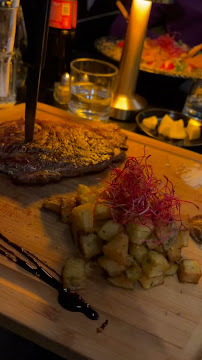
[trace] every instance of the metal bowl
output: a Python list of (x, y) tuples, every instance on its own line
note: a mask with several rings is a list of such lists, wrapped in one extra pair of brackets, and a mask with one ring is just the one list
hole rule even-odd
[[(149, 136), (161, 141), (177, 146), (182, 147), (188, 147), (201, 146), (202, 144), (202, 129), (201, 131), (201, 135), (199, 139), (190, 141), (188, 137), (188, 136), (184, 139), (183, 140), (179, 139), (171, 139), (162, 135), (158, 134), (158, 127), (160, 123), (163, 116), (167, 114), (174, 120), (178, 121), (176, 120), (182, 119), (184, 122), (184, 126), (186, 127), (190, 118), (182, 113), (166, 109), (154, 108), (152, 109), (144, 110), (140, 112), (136, 115), (136, 121), (139, 127), (143, 132)], [(143, 119), (152, 116), (156, 116), (158, 120), (158, 124), (154, 130), (152, 130), (146, 127), (142, 124)]]

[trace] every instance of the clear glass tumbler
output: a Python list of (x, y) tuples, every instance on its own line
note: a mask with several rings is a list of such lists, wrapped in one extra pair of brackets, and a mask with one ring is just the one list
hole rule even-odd
[(194, 82), (194, 83), (190, 93), (187, 97), (185, 102), (184, 107), (182, 112), (186, 115), (195, 119), (202, 122), (202, 79), (199, 79)]
[(16, 56), (14, 52), (12, 53), (1, 53), (0, 51), (0, 108), (8, 107), (14, 105), (16, 101)]
[(9, 53), (13, 52), (14, 46), (15, 37), (16, 29), (16, 25), (17, 17), (18, 7), (4, 7), (0, 6), (0, 52), (4, 52)]
[(73, 112), (82, 117), (92, 120), (106, 120), (109, 118), (111, 101), (112, 99), (115, 80), (118, 70), (114, 65), (103, 61), (85, 58), (73, 60), (70, 66), (71, 70), (70, 83), (70, 92), (69, 109)]

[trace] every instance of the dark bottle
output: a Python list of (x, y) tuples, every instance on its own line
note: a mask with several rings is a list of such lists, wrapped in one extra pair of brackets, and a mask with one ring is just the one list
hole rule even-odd
[(59, 81), (61, 77), (65, 72), (69, 72), (69, 68), (75, 35), (76, 26), (77, 22), (77, 0), (51, 0), (51, 6), (49, 24), (49, 30), (45, 63), (45, 65), (42, 73), (42, 77), (45, 82), (53, 87), (54, 82)]

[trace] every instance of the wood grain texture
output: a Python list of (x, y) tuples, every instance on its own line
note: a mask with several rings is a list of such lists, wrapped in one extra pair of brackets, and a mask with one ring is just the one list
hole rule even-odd
[[(96, 272), (91, 274), (87, 283), (87, 288), (79, 293), (100, 313), (100, 321), (90, 321), (81, 314), (68, 312), (58, 305), (56, 291), (0, 256), (0, 324), (6, 326), (46, 348), (68, 359), (119, 360), (142, 359), (169, 360), (178, 359), (197, 360), (202, 358), (202, 279), (198, 285), (188, 284), (180, 284), (176, 278), (166, 278), (165, 284), (147, 291), (137, 285), (133, 292), (112, 287)], [(0, 174), (0, 231), (11, 240), (33, 252), (60, 273), (68, 254), (73, 254), (75, 250), (68, 226), (60, 222), (57, 216), (49, 212), (40, 209), (43, 200), (49, 196), (74, 191), (79, 183), (94, 185), (106, 177), (108, 170), (98, 174), (88, 175), (70, 179), (63, 179), (59, 184), (50, 184), (43, 186), (15, 186), (6, 175)], [(152, 155), (151, 159), (156, 177), (167, 175), (174, 184), (178, 195), (201, 206), (202, 202), (202, 157), (198, 154), (171, 146), (140, 135), (126, 132), (128, 136), (128, 156), (142, 156), (146, 144), (146, 153)], [(70, 117), (74, 121), (86, 122), (61, 110), (42, 104), (38, 104), (38, 117), (57, 121), (58, 117)], [(24, 105), (19, 105), (10, 110), (1, 111), (0, 121), (13, 120), (24, 115)], [(191, 240), (189, 247), (183, 251), (185, 257), (198, 259), (202, 267), (202, 250)], [(182, 212), (192, 216), (202, 211), (187, 203), (182, 206)], [(103, 333), (98, 335), (96, 330), (107, 318), (110, 322)]]

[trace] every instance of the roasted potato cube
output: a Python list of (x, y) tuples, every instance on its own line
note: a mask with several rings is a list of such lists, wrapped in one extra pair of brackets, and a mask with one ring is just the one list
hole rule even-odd
[(105, 245), (103, 247), (103, 252), (105, 256), (117, 262), (122, 265), (127, 266), (128, 262), (128, 237), (126, 234), (122, 233), (120, 233), (112, 240)]
[(134, 260), (132, 256), (128, 254), (127, 256), (126, 263), (126, 267), (130, 267), (134, 262)]
[(81, 195), (84, 195), (90, 192), (90, 188), (88, 186), (81, 184), (79, 184), (77, 188), (77, 197)]
[(162, 276), (164, 275), (160, 276), (149, 278), (145, 276), (143, 276), (138, 280), (143, 288), (145, 289), (149, 289), (159, 285), (162, 285), (164, 282), (164, 276)]
[(169, 261), (172, 262), (180, 262), (181, 258), (181, 249), (178, 248), (177, 244), (173, 244), (169, 250), (167, 250), (167, 256)]
[(98, 235), (98, 233), (102, 227), (106, 222), (106, 220), (94, 220), (93, 233), (97, 233)]
[(127, 278), (133, 281), (134, 282), (139, 279), (142, 275), (142, 270), (140, 266), (138, 265), (137, 261), (134, 261), (132, 266), (131, 266), (126, 270), (126, 274)]
[(70, 258), (66, 260), (65, 266), (63, 272), (63, 286), (68, 289), (73, 290), (83, 289), (85, 286), (85, 263), (83, 259), (77, 258)]
[(138, 224), (131, 223), (126, 225), (126, 230), (129, 236), (129, 241), (132, 243), (141, 245), (145, 240), (149, 238), (152, 232), (153, 226), (154, 225), (149, 225), (149, 226)]
[(170, 265), (169, 269), (165, 272), (165, 276), (174, 276), (177, 272), (179, 265), (175, 263), (174, 263), (170, 264)]
[(156, 244), (148, 240), (146, 243), (147, 247), (151, 250), (154, 250), (160, 253), (164, 254), (165, 252), (164, 248), (163, 248), (162, 244)]
[(98, 258), (98, 263), (100, 266), (102, 268), (107, 272), (110, 277), (114, 277), (118, 276), (122, 273), (124, 272), (125, 268), (124, 266), (119, 264), (113, 260), (110, 259), (105, 256), (103, 256)]
[(180, 282), (194, 283), (196, 284), (198, 283), (201, 276), (201, 272), (199, 264), (200, 263), (196, 260), (183, 259), (179, 266), (179, 268), (177, 274), (178, 274), (178, 278)]
[(177, 244), (178, 248), (188, 247), (189, 235), (189, 231), (187, 230), (183, 230), (179, 231), (179, 233), (177, 237)]
[(96, 193), (92, 192), (89, 187), (82, 184), (79, 184), (77, 188), (77, 196), (76, 198), (79, 204), (94, 203), (97, 201), (97, 197)]
[(108, 281), (115, 286), (118, 287), (126, 289), (128, 289), (132, 290), (134, 288), (133, 281), (127, 278), (125, 274), (121, 274), (120, 276), (110, 278), (109, 276)]
[(159, 224), (159, 226), (154, 228), (154, 233), (157, 239), (160, 241), (166, 237), (166, 240), (162, 243), (164, 249), (167, 250), (171, 247), (174, 242), (176, 241), (179, 230), (175, 222), (173, 222), (166, 226), (165, 224)]
[(80, 204), (91, 203), (95, 204), (97, 200), (97, 194), (93, 192), (90, 192), (84, 195), (81, 195), (78, 197), (77, 198)]
[(98, 233), (99, 237), (103, 239), (104, 240), (109, 241), (119, 233), (122, 231), (123, 231), (123, 226), (120, 224), (116, 223), (112, 220), (108, 220), (101, 228)]
[(93, 232), (94, 212), (94, 204), (83, 204), (76, 207), (72, 210), (72, 222), (76, 223), (78, 228), (79, 229), (83, 231), (85, 233), (91, 233)]
[(150, 278), (153, 277), (158, 277), (164, 275), (165, 273), (169, 268), (169, 264), (165, 257), (161, 254), (155, 251), (151, 250), (150, 250), (144, 258), (142, 264), (142, 268), (145, 275)]
[(133, 244), (129, 244), (129, 252), (134, 258), (136, 260), (140, 263), (142, 263), (143, 259), (147, 253), (148, 251), (148, 249), (147, 249), (145, 244), (139, 245)]
[(100, 254), (102, 250), (102, 240), (95, 234), (89, 234), (87, 235), (80, 235), (79, 238), (78, 242), (78, 246), (81, 252), (85, 258), (89, 259), (95, 256)]
[(105, 205), (107, 204), (101, 203), (97, 203), (95, 204), (94, 215), (96, 220), (98, 220), (107, 219), (105, 220), (112, 218), (109, 206)]
[(70, 223), (71, 221), (71, 216), (73, 208), (76, 206), (76, 200), (74, 196), (69, 196), (71, 197), (63, 198), (61, 200), (61, 205), (60, 210), (62, 221), (65, 223)]
[(58, 214), (60, 214), (60, 210), (62, 198), (57, 196), (46, 199), (43, 204), (43, 208), (50, 210)]

